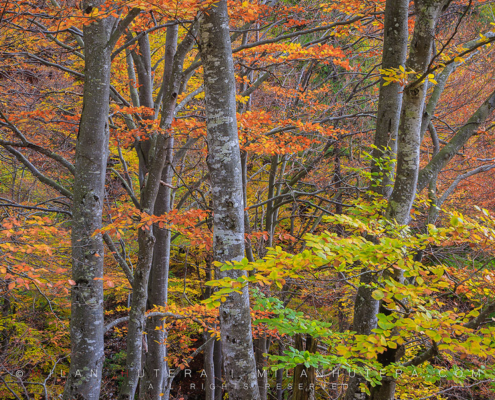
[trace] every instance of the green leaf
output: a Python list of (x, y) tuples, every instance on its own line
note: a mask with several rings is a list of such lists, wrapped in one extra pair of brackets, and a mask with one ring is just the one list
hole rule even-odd
[(375, 290), (372, 295), (372, 297), (376, 300), (381, 300), (385, 297), (384, 293), (380, 290)]

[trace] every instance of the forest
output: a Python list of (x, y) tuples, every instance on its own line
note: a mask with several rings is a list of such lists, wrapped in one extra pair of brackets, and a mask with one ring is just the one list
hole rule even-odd
[(0, 399), (127, 400), (495, 400), (495, 48), (495, 0), (0, 0)]

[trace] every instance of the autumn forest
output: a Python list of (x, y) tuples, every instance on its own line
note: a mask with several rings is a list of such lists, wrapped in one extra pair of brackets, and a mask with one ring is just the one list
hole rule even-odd
[(495, 46), (495, 0), (0, 0), (0, 399), (129, 400), (495, 400)]

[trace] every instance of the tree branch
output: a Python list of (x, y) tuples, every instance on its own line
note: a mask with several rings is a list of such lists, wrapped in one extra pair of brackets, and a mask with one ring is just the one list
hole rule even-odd
[(47, 177), (43, 174), (32, 164), (19, 152), (10, 146), (6, 145), (4, 147), (7, 151), (13, 155), (23, 164), (29, 169), (32, 174), (42, 182), (58, 191), (60, 193), (70, 199), (72, 199), (72, 193), (67, 189), (53, 180)]
[(104, 233), (106, 234), (103, 234), (103, 238), (114, 258), (118, 263), (121, 267), (125, 274), (132, 287), (133, 284), (133, 276), (132, 272), (124, 258), (123, 258), (121, 254), (116, 247), (112, 239), (108, 233)]
[(120, 21), (115, 30), (113, 31), (107, 44), (107, 46), (113, 48), (117, 42), (120, 37), (124, 32), (132, 21), (141, 13), (141, 9), (137, 8), (133, 8), (127, 15), (124, 19)]

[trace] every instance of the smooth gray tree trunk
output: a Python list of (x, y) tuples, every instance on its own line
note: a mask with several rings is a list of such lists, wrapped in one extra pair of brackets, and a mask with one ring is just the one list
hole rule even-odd
[[(213, 244), (214, 260), (221, 262), (234, 260), (239, 261), (244, 257), (244, 208), (240, 154), (236, 116), (235, 79), (229, 29), (229, 20), (226, 0), (221, 0), (203, 13), (200, 19), (200, 53), (203, 64), (207, 122), (207, 133), (208, 153), (207, 162), (210, 174), (213, 211)], [(248, 287), (242, 288), (242, 294), (232, 293), (220, 307), (220, 323), (224, 368), (228, 393), (231, 400), (259, 399), (259, 393), (252, 337)], [(239, 277), (244, 271), (235, 270), (223, 272), (220, 276)]]
[[(377, 316), (379, 309), (379, 302), (372, 297), (374, 289), (371, 287), (366, 286), (376, 280), (372, 272), (365, 272), (360, 279), (360, 284), (355, 299), (354, 314), (354, 318), (352, 330), (356, 332), (357, 335), (370, 335), (377, 326)], [(361, 400), (367, 397), (365, 393), (360, 390), (360, 384), (366, 382), (365, 378), (356, 374), (355, 376), (349, 378), (347, 390), (345, 396), (345, 400)]]
[[(133, 9), (126, 18), (113, 30), (116, 20), (112, 17), (97, 20), (91, 24), (84, 26), (85, 76), (83, 99), (83, 106), (76, 146), (75, 169), (73, 189), (72, 256), (72, 279), (75, 283), (71, 292), (71, 364), (63, 396), (65, 400), (82, 399), (95, 400), (99, 398), (104, 358), (103, 270), (104, 246), (101, 233), (93, 236), (94, 232), (102, 227), (102, 218), (109, 137), (108, 115), (109, 111), (111, 52), (123, 28), (140, 12)], [(82, 8), (86, 14), (91, 13), (93, 7), (101, 5), (102, 1), (83, 2)]]
[[(204, 351), (204, 363), (203, 368), (206, 374), (205, 380), (205, 384), (204, 395), (205, 400), (215, 400), (215, 374), (214, 355), (215, 341), (211, 341), (207, 346)], [(207, 340), (210, 338), (208, 334), (204, 334), (204, 339)]]
[[(153, 226), (149, 226), (149, 229), (138, 229), (138, 260), (134, 275), (132, 300), (128, 326), (127, 345), (126, 378), (119, 398), (133, 400), (141, 373), (142, 363), (143, 332), (145, 324), (145, 316), (148, 293), (148, 283), (153, 257), (153, 251), (155, 240), (153, 233)], [(156, 138), (154, 146), (155, 154), (148, 173), (145, 186), (142, 192), (141, 201), (142, 211), (151, 215), (154, 211), (154, 207), (160, 184), (161, 176), (166, 157), (166, 149), (168, 137), (160, 133)]]
[[(172, 164), (173, 135), (170, 128), (173, 120), (183, 72), (183, 64), (186, 55), (193, 45), (197, 26), (193, 24), (189, 33), (177, 48), (173, 61), (169, 79), (164, 80), (162, 108), (160, 126), (165, 133), (155, 135), (150, 139), (149, 148), (146, 154), (147, 167), (148, 171), (141, 194), (141, 203), (142, 211), (151, 215), (155, 213), (156, 202), (162, 183), (163, 174)], [(156, 238), (154, 234), (154, 227), (150, 226), (149, 230), (140, 229), (138, 233), (138, 241), (139, 249), (137, 266), (135, 272), (133, 287), (133, 294), (129, 320), (127, 343), (126, 380), (120, 394), (120, 398), (132, 400), (134, 397), (142, 369), (143, 332), (145, 324), (145, 315), (148, 297), (149, 277), (153, 262), (153, 257)], [(168, 380), (164, 376), (161, 387), (168, 387)], [(148, 370), (148, 379), (152, 378), (156, 372)], [(162, 361), (159, 354), (155, 360), (158, 365)], [(163, 363), (161, 367), (167, 366)]]
[[(163, 317), (153, 317), (146, 320), (147, 342), (147, 350), (143, 364), (143, 378), (141, 379), (140, 394), (140, 399), (158, 399), (163, 392), (168, 374), (168, 365), (165, 359), (167, 355), (167, 349), (164, 343), (166, 336), (164, 329), (155, 329), (163, 326)], [(168, 281), (170, 258), (171, 231), (155, 225), (153, 228), (156, 241), (153, 250), (153, 257), (148, 290), (148, 309), (158, 306), (163, 306), (167, 305), (168, 289)], [(169, 136), (167, 144), (166, 162), (162, 174), (161, 180), (170, 186), (160, 185), (155, 205), (154, 215), (162, 215), (168, 213), (171, 209), (171, 192), (170, 185), (172, 180), (173, 172), (171, 168), (173, 144), (173, 135)], [(163, 76), (163, 85), (170, 85), (173, 72), (173, 64), (177, 46), (178, 26), (176, 25), (167, 28), (165, 51), (165, 68)], [(150, 77), (144, 76), (147, 80), (151, 81)]]
[[(410, 84), (404, 89), (404, 94), (398, 138), (397, 174), (392, 194), (391, 194), (386, 215), (390, 219), (395, 220), (400, 224), (408, 224), (410, 217), (410, 211), (415, 198), (419, 166), (420, 142), (422, 120), (427, 88), (427, 79), (422, 82)], [(415, 27), (408, 60), (406, 66), (406, 70), (412, 70), (421, 75), (426, 72), (432, 55), (436, 23), (442, 10), (450, 1), (446, 0), (415, 0), (416, 19)]]
[[(386, 81), (381, 78), (378, 108), (376, 130), (372, 155), (374, 159), (380, 158), (384, 159), (395, 160), (397, 151), (397, 139), (402, 103), (402, 87), (397, 81), (385, 86)], [(408, 33), (408, 20), (409, 0), (387, 0), (385, 10), (383, 56), (381, 69), (404, 67), (407, 55)], [(392, 192), (395, 162), (390, 161), (390, 171), (382, 170), (380, 164), (372, 160), (371, 171), (375, 178), (381, 176), (381, 182), (372, 189), (388, 198)]]
[(260, 400), (266, 400), (268, 395), (268, 371), (263, 368), (267, 366), (267, 357), (262, 354), (268, 353), (268, 347), (267, 349), (268, 340), (265, 335), (258, 338), (259, 339), (254, 339), (255, 356), (256, 362), (257, 371), (258, 385), (260, 393)]
[(220, 340), (216, 340), (215, 343), (213, 358), (215, 375), (215, 393), (214, 400), (223, 400), (222, 377), (222, 366), (223, 362), (222, 353), (222, 344)]

